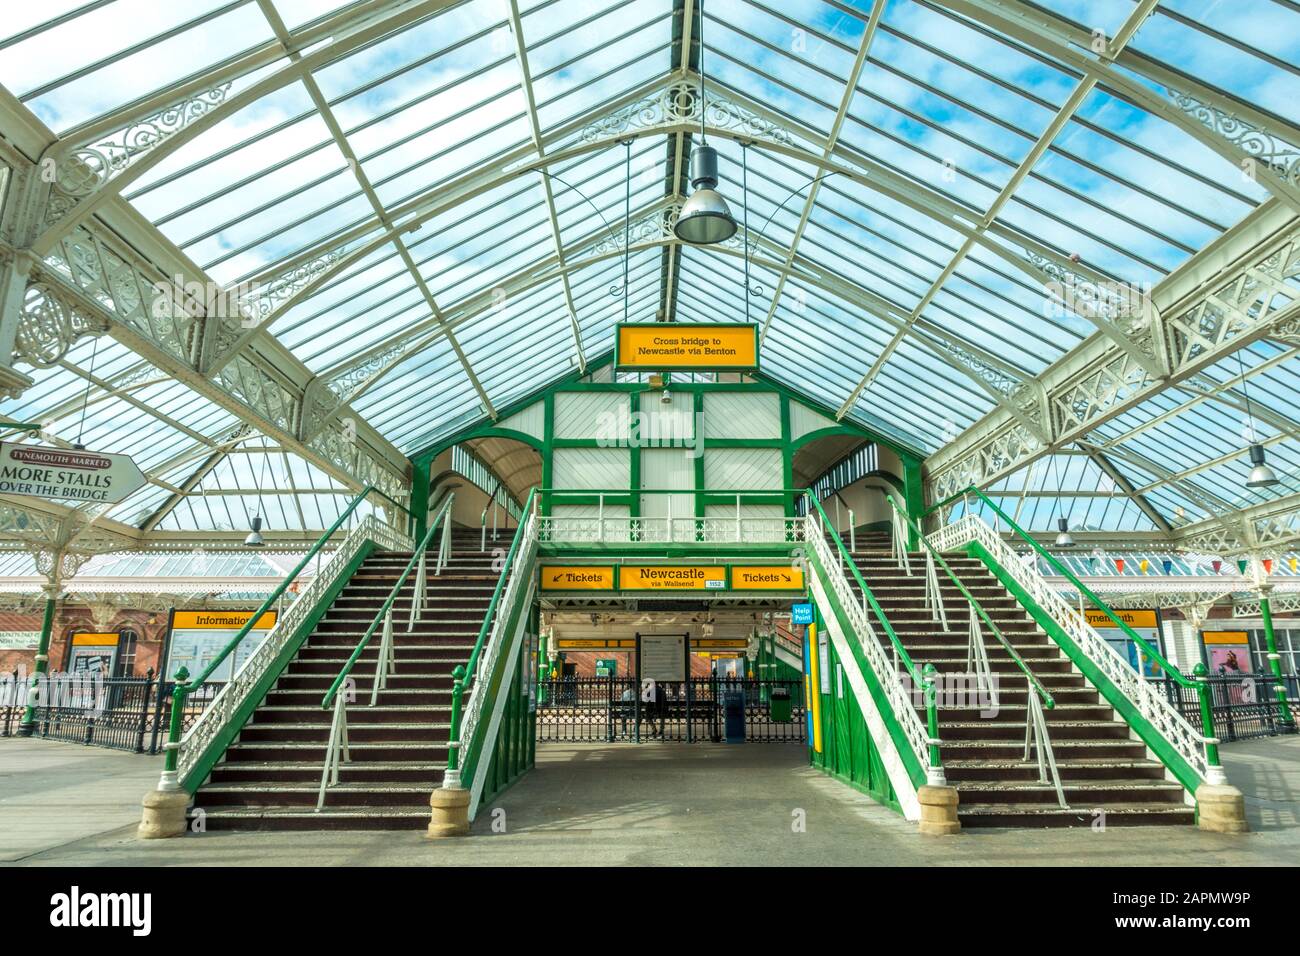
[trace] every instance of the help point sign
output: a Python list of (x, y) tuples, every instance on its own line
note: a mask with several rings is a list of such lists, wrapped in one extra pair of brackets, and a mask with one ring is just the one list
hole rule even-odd
[(145, 484), (145, 478), (129, 456), (13, 443), (0, 443), (0, 493), (23, 495), (72, 502), (118, 503)]

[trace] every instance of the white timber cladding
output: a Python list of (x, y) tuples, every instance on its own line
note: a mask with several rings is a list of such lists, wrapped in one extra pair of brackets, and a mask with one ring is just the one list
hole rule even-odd
[(825, 428), (834, 427), (838, 424), (832, 419), (792, 399), (789, 404), (790, 414), (791, 441), (795, 441), (807, 434)]
[[(780, 505), (762, 505), (742, 504), (740, 508), (740, 517), (745, 518), (784, 518), (784, 508)], [(737, 515), (735, 505), (707, 505), (705, 509), (705, 516), (709, 518), (733, 518)]]
[(780, 448), (723, 448), (706, 450), (704, 457), (705, 487), (711, 491), (781, 489), (782, 485), (782, 456)]
[(666, 404), (660, 400), (661, 392), (651, 392), (643, 395), (640, 405), (640, 411), (635, 423), (637, 443), (644, 447), (648, 445), (685, 446), (693, 445), (695, 436), (695, 421), (693, 396), (688, 393), (676, 393), (672, 395), (672, 403)]
[[(689, 491), (695, 487), (694, 460), (687, 449), (668, 448), (664, 449), (641, 449), (641, 488), (653, 490), (683, 489)], [(677, 495), (645, 494), (641, 496), (640, 510), (643, 517), (668, 517), (670, 503), (673, 518), (694, 516), (695, 512), (694, 496), (688, 493)]]
[(564, 439), (598, 440), (605, 439), (626, 441), (630, 406), (630, 395), (622, 392), (583, 391), (579, 392), (559, 392), (554, 395), (554, 437)]
[(704, 398), (704, 434), (707, 439), (777, 439), (781, 438), (780, 406), (779, 395), (769, 392), (717, 392), (706, 394)]
[(617, 491), (625, 494), (630, 485), (630, 451), (625, 448), (562, 448), (552, 450), (552, 481), (554, 490), (602, 490)]
[(539, 401), (498, 422), (496, 426), (524, 433), (541, 441), (545, 439), (544, 428), (545, 415), (544, 404)]

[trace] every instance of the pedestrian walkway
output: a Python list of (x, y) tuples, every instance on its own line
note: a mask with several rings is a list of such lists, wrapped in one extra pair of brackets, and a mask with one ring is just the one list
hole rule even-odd
[(162, 762), (157, 758), (44, 739), (10, 738), (0, 740), (0, 863), (13, 863), (87, 839), (139, 824), (142, 794), (156, 786)]
[(1270, 738), (1225, 747), (1228, 771), (1246, 793), (1253, 832), (1240, 838), (1203, 832), (1193, 827), (970, 831), (953, 839), (920, 837), (912, 825), (874, 801), (807, 766), (805, 747), (781, 745), (704, 746), (671, 743), (632, 745), (546, 745), (538, 748), (537, 772), (526, 775), (480, 815), (470, 838), (430, 842), (417, 832), (211, 832), (165, 841), (138, 841), (139, 797), (156, 782), (157, 760), (46, 741), (0, 741), (0, 834), (6, 861), (27, 865), (260, 865), (272, 860), (285, 865), (960, 865), (1250, 865), (1300, 864), (1300, 738)]

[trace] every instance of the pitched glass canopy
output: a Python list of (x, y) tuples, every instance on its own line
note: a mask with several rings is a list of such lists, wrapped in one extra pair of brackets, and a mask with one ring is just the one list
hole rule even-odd
[[(616, 321), (751, 321), (762, 327), (762, 373), (927, 454), (954, 446), (1013, 405), (1015, 390), (1114, 336), (1114, 330), (1049, 293), (1062, 274), (1150, 291), (1196, 267), (1209, 274), (1225, 234), (1283, 200), (1186, 119), (1182, 95), (1267, 120), (1290, 157), (1300, 146), (1300, 10), (1281, 0), (993, 3), (934, 0), (707, 0), (702, 23), (695, 0), (189, 0), (53, 0), (14, 7), (0, 26), (0, 82), (16, 97), (0, 120), (53, 150), (131, 143), (105, 180), (111, 195), (75, 226), (129, 247), (159, 270), (237, 290), (277, 290), (258, 327), (238, 343), (237, 357), (274, 369), (287, 395), (328, 397), (327, 412), (364, 422), (393, 464), (559, 379), (597, 369), (610, 358)], [(1164, 531), (1300, 494), (1300, 362), (1295, 344), (1257, 336), (1239, 352), (1158, 391), (999, 481), (993, 489), (1035, 529), (1049, 530), (1061, 510), (1081, 529)], [(329, 524), (359, 483), (312, 462), (306, 417), (282, 423), (300, 446), (270, 438), (242, 411), (233, 365), (191, 373), (235, 392), (231, 403), (111, 336), (80, 339), (20, 397), (0, 404), (4, 419), (44, 423), (48, 439), (133, 454), (152, 482), (105, 517), (133, 527), (178, 531), (243, 527), (250, 489), (262, 491), (271, 527), (308, 530)], [(726, 244), (683, 248), (670, 227), (688, 192), (686, 165), (699, 137), (700, 27), (704, 28), (708, 143), (719, 151), (722, 193), (745, 228)], [(1247, 445), (1263, 443), (1281, 485), (1247, 491)], [(11, 167), (24, 157), (0, 156), (0, 191), (12, 215)], [(55, 244), (46, 260), (74, 281), (77, 269)], [(50, 238), (63, 243), (73, 226), (55, 220)], [(1098, 36), (1111, 45), (1104, 63), (1089, 44)]]

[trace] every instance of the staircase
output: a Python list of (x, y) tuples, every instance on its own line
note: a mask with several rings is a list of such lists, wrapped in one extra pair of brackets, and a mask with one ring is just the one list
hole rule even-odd
[[(1194, 823), (1194, 809), (1185, 803), (1181, 785), (1166, 779), (1163, 765), (1149, 758), (1145, 747), (1077, 671), (1063, 651), (1053, 643), (979, 560), (945, 553), (944, 558), (1057, 703), (1054, 709), (1044, 711), (1068, 809), (1060, 808), (1053, 784), (1039, 782), (1037, 764), (1023, 761), (1028, 701), (1026, 681), (1011, 656), (981, 622), (991, 670), (999, 677), (997, 715), (982, 717), (978, 701), (957, 706), (940, 696), (939, 719), (942, 762), (947, 781), (959, 791), (959, 817), (963, 827), (1038, 827), (1091, 825), (1102, 810), (1106, 826)], [(918, 670), (931, 662), (940, 673), (967, 673), (969, 603), (940, 567), (937, 571), (950, 630), (945, 631), (925, 606), (924, 554), (911, 553), (912, 576), (896, 566), (887, 534), (858, 533), (852, 558)], [(887, 635), (879, 631), (890, 652)], [(922, 722), (925, 708), (918, 702)]]
[(340, 768), (339, 783), (328, 788), (323, 809), (316, 808), (331, 719), (330, 710), (321, 710), (320, 701), (363, 635), (411, 557), (410, 552), (378, 552), (366, 560), (338, 596), (195, 797), (195, 806), (205, 811), (207, 829), (418, 829), (428, 824), (430, 792), (440, 785), (446, 765), (453, 668), (468, 661), (500, 573), (492, 569), (493, 553), (480, 551), (478, 532), (455, 531), (450, 564), (434, 577), (432, 553), (429, 557), (425, 612), (408, 633), (407, 627), (416, 576), (412, 571), (393, 605), (394, 670), (373, 708), (368, 706), (382, 633), (377, 629), (353, 670), (357, 692), (347, 708), (350, 761)]

